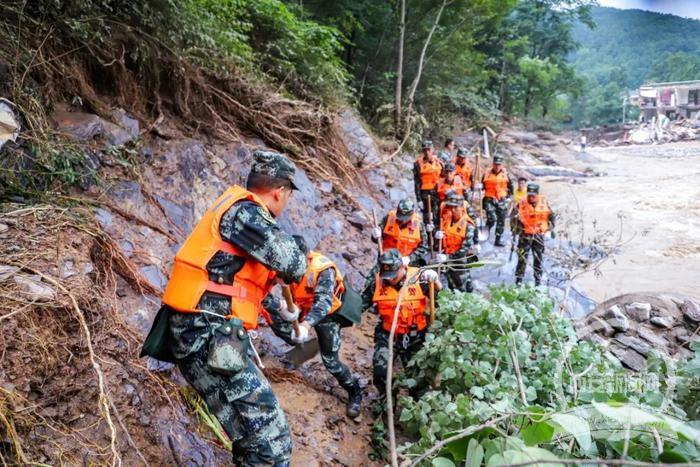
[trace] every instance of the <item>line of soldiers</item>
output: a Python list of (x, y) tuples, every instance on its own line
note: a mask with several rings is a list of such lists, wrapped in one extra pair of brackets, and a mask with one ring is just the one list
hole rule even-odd
[[(337, 266), (323, 254), (309, 249), (302, 237), (283, 233), (276, 221), (297, 188), (294, 182), (295, 166), (288, 158), (276, 152), (256, 151), (245, 188), (235, 185), (226, 190), (206, 211), (176, 255), (172, 273), (141, 355), (176, 364), (188, 383), (198, 392), (232, 441), (234, 465), (289, 465), (292, 447), (290, 429), (280, 405), (262, 371), (254, 343), (259, 322), (264, 320), (280, 338), (293, 345), (309, 342), (312, 327), (317, 337), (323, 364), (347, 393), (346, 415), (355, 419), (359, 414), (363, 395), (357, 377), (340, 361), (341, 329), (357, 321), (346, 308), (352, 291)], [(422, 217), (414, 202), (405, 198), (371, 232), (381, 252), (360, 296), (359, 313), (368, 310), (380, 316), (374, 332), (373, 383), (383, 395), (387, 377), (389, 337), (395, 315), (396, 354), (405, 365), (423, 344), (430, 324), (427, 313), (434, 291), (447, 287), (466, 292), (473, 290), (468, 268), (458, 267), (476, 261), (479, 250), (474, 213), (464, 195), (469, 190), (478, 189), (483, 184), (494, 205), (514, 192), (507, 174), (499, 175), (501, 162), (494, 159), (493, 174), (475, 184), (466, 150), (459, 149), (454, 158), (436, 159), (431, 144), (426, 143), (417, 163), (416, 192)], [(526, 197), (519, 203), (520, 253), (533, 249), (537, 282), (541, 276), (541, 252), (538, 241), (554, 220), (543, 199), (530, 184)], [(497, 206), (491, 225), (496, 225), (497, 245), (503, 230), (505, 211)], [(431, 254), (438, 264), (450, 264), (443, 275), (432, 269), (422, 269)], [(278, 284), (289, 291), (291, 302), (279, 299), (272, 291)], [(454, 142), (447, 143), (446, 151), (453, 150)]]

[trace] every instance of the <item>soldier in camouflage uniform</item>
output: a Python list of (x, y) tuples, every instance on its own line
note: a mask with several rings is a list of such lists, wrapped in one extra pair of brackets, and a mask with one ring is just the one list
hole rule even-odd
[(373, 373), (373, 382), (380, 395), (380, 402), (385, 401), (389, 353), (388, 349), (391, 326), (399, 292), (406, 283), (406, 288), (402, 297), (395, 334), (394, 357), (398, 356), (405, 367), (414, 354), (422, 347), (428, 328), (427, 306), (429, 298), (429, 284), (433, 281), (438, 291), (441, 287), (437, 273), (433, 270), (420, 271), (416, 268), (410, 268), (403, 263), (401, 253), (395, 249), (389, 249), (381, 255), (374, 274), (369, 276), (362, 294), (362, 308), (379, 315), (380, 319), (375, 328), (374, 338)]
[[(396, 210), (391, 212), (382, 218), (378, 225), (372, 229), (371, 236), (372, 242), (382, 242), (382, 249), (397, 248), (404, 256), (404, 261), (407, 265), (419, 267), (425, 265), (425, 258), (429, 252), (429, 239), (424, 223), (416, 211), (414, 201), (404, 197), (398, 204)], [(419, 238), (412, 242), (410, 236), (405, 234), (409, 230)], [(389, 229), (386, 228), (389, 223)]]
[(450, 289), (466, 292), (473, 292), (471, 273), (468, 269), (460, 269), (460, 265), (466, 265), (478, 261), (477, 255), (480, 248), (476, 239), (476, 230), (475, 223), (469, 213), (467, 205), (463, 197), (453, 191), (448, 194), (444, 203), (440, 230), (436, 232), (436, 239), (441, 240), (442, 254), (437, 255), (436, 260), (440, 263), (449, 262), (449, 267), (445, 272), (446, 283)]
[[(291, 322), (299, 319), (302, 334), (307, 334), (311, 326), (316, 330), (322, 362), (326, 368), (335, 378), (341, 387), (347, 391), (348, 395), (346, 410), (348, 417), (355, 418), (359, 415), (362, 398), (362, 393), (357, 377), (340, 361), (339, 354), (341, 343), (341, 324), (334, 313), (333, 307), (337, 284), (336, 277), (336, 271), (334, 267), (328, 267), (319, 273), (313, 292), (313, 303), (308, 311), (300, 317), (299, 310), (292, 311), (288, 310), (286, 302), (274, 296), (270, 295), (264, 300), (263, 304), (270, 315), (272, 322), (271, 326), (275, 334), (291, 345), (298, 343)], [(309, 249), (303, 237), (295, 235), (294, 239), (301, 250), (308, 255)]]
[(500, 247), (506, 246), (502, 239), (508, 210), (511, 203), (514, 189), (513, 183), (503, 166), (503, 157), (500, 155), (494, 155), (492, 168), (483, 175), (481, 182), (475, 189), (484, 190), (484, 196), (482, 202), (482, 206), (486, 214), (487, 220), (487, 226), (489, 230), (495, 225), (495, 238), (494, 245)]
[[(218, 233), (221, 244), (214, 247), (215, 254), (205, 262), (205, 275), (209, 276), (207, 286), (194, 310), (177, 310), (170, 306), (168, 295), (170, 288), (187, 289), (187, 280), (173, 285), (176, 267), (163, 300), (170, 313), (169, 326), (173, 356), (183, 376), (196, 390), (219, 421), (233, 443), (233, 461), (235, 465), (264, 465), (289, 466), (292, 448), (290, 431), (284, 414), (268, 382), (251, 358), (251, 354), (244, 355), (244, 367), (235, 374), (228, 375), (213, 371), (208, 363), (209, 352), (213, 329), (229, 317), (243, 316), (232, 300), (240, 300), (241, 296), (214, 292), (218, 285), (237, 284), (242, 287), (251, 287), (237, 279), (237, 275), (246, 275), (254, 280), (269, 281), (264, 285), (248, 292), (268, 293), (273, 284), (266, 271), (276, 273), (276, 280), (288, 283), (298, 281), (306, 272), (305, 256), (291, 236), (282, 232), (275, 220), (284, 208), (295, 186), (293, 182), (295, 166), (281, 154), (257, 151), (255, 155), (247, 183), (247, 197), (234, 202), (218, 219)], [(257, 305), (251, 302), (253, 323), (244, 323), (246, 331), (257, 326)], [(223, 196), (205, 215), (200, 225), (227, 200)], [(201, 230), (199, 224), (184, 246)], [(209, 224), (202, 231), (213, 230)], [(262, 271), (263, 277), (253, 271)]]

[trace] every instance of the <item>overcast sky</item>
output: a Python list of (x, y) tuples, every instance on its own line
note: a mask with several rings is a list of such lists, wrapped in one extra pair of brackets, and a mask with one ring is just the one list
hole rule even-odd
[(700, 0), (598, 0), (601, 6), (606, 6), (625, 9), (637, 9), (648, 10), (663, 13), (668, 13), (691, 18), (700, 19)]

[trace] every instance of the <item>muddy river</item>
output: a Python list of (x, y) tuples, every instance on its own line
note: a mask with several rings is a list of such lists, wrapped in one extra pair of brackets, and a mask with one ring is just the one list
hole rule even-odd
[(672, 291), (700, 297), (700, 141), (652, 146), (632, 146), (609, 148), (592, 148), (577, 157), (579, 163), (603, 175), (584, 179), (582, 183), (576, 184), (561, 180), (542, 181), (543, 190), (554, 207), (560, 210), (562, 218), (560, 224), (574, 238), (580, 238), (582, 218), (584, 237), (592, 239), (596, 232), (610, 231), (609, 240), (614, 243), (621, 239), (617, 253), (600, 267), (600, 275), (588, 271), (574, 280), (577, 288), (598, 302), (623, 293), (640, 292)]

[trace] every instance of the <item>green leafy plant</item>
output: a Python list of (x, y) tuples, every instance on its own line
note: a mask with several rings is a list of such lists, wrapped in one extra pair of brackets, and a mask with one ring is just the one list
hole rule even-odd
[[(489, 299), (478, 295), (446, 292), (440, 293), (438, 318), (421, 351), (417, 353), (397, 383), (400, 388), (413, 388), (423, 395), (416, 399), (406, 396), (400, 398), (400, 426), (415, 439), (401, 448), (409, 458), (445, 443), (433, 465), (467, 461), (469, 465), (502, 465), (528, 461), (576, 458), (624, 458), (655, 462), (667, 457), (698, 460), (695, 442), (700, 441), (700, 433), (682, 419), (684, 412), (670, 395), (664, 382), (676, 367), (658, 357), (652, 357), (649, 366), (654, 373), (655, 387), (616, 384), (645, 376), (631, 376), (596, 344), (578, 340), (570, 320), (557, 315), (552, 299), (545, 293), (529, 287), (493, 287)], [(498, 417), (503, 420), (463, 438), (446, 443), (447, 439)]]

